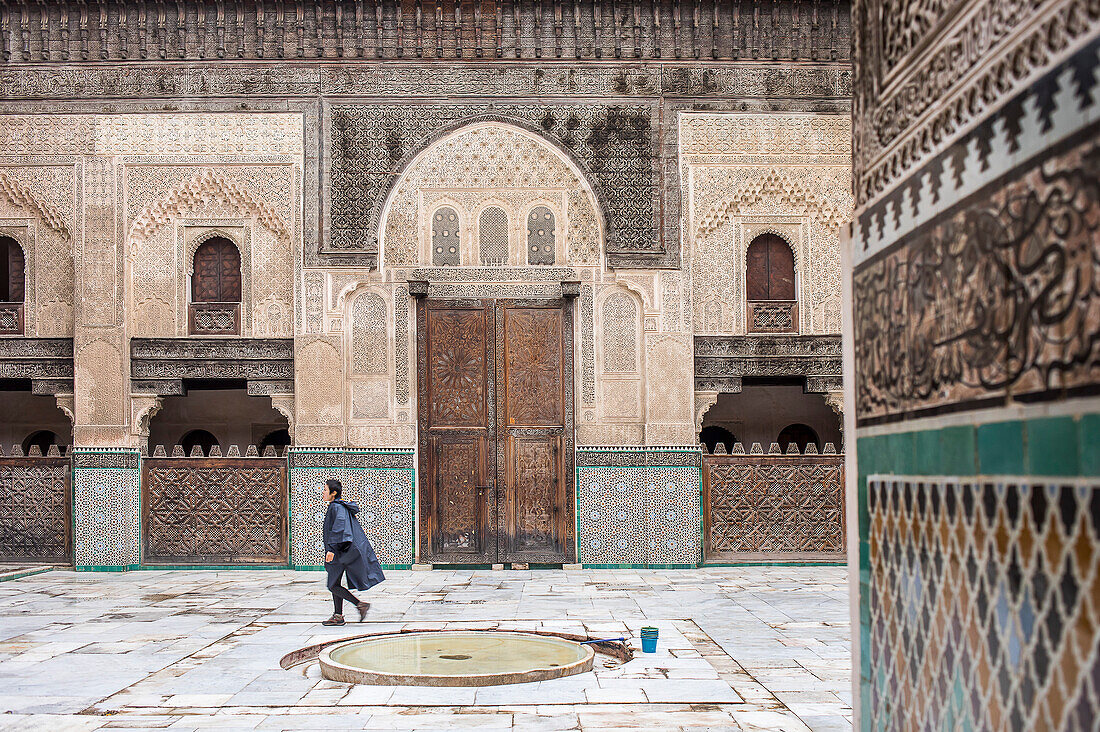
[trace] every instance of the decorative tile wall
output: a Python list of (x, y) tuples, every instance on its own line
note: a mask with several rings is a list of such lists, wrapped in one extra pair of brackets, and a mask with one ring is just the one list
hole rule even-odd
[[(1096, 730), (1100, 704), (1100, 405), (1100, 286), (1100, 12), (1081, 0), (1006, 1), (996, 17), (977, 11), (921, 17), (911, 1), (869, 0), (853, 5), (855, 76), (853, 171), (857, 204), (849, 246), (851, 351), (857, 472), (853, 486), (858, 518), (858, 659), (856, 722), (861, 730)], [(917, 43), (928, 53), (909, 53)]]
[(1100, 714), (1100, 649), (1096, 623), (1100, 613), (1100, 510), (1100, 480), (987, 477), (964, 479), (929, 476), (872, 475), (868, 481), (870, 581), (865, 602), (869, 609), (869, 641), (864, 648), (873, 671), (865, 711), (873, 729), (956, 729), (1073, 730), (1094, 729)]
[(141, 561), (141, 456), (137, 450), (117, 448), (78, 448), (73, 449), (73, 540), (74, 568), (79, 569), (125, 570), (138, 568)]
[(414, 561), (414, 517), (415, 455), (413, 449), (353, 450), (295, 448), (290, 450), (290, 512), (291, 566), (298, 569), (322, 568), (324, 552), (321, 532), (326, 506), (320, 494), (321, 483), (333, 477), (343, 484), (343, 499), (357, 502), (360, 507), (359, 520), (382, 564), (391, 568), (408, 568)]
[(586, 448), (577, 449), (576, 477), (578, 561), (586, 565), (697, 566), (701, 556), (701, 453), (697, 447), (649, 448)]

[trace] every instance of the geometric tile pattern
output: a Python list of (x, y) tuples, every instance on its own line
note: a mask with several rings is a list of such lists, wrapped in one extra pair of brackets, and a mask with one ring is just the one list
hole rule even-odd
[(133, 569), (141, 564), (140, 498), (141, 476), (140, 452), (121, 448), (73, 448), (73, 537), (74, 567), (81, 568)]
[(868, 481), (870, 595), (864, 599), (865, 624), (863, 646), (863, 703), (866, 728), (895, 730), (958, 729), (1023, 730), (1094, 730), (1100, 715), (1100, 573), (1100, 481), (1080, 479), (903, 477), (871, 475)]
[(682, 565), (697, 566), (700, 558), (700, 498), (701, 472), (698, 464), (676, 465), (646, 464), (661, 459), (643, 449), (600, 450), (601, 462), (618, 464), (582, 465), (585, 453), (578, 451), (576, 475), (578, 562), (589, 565), (617, 564), (634, 565)]
[(290, 477), (291, 566), (298, 569), (323, 567), (323, 545), (321, 533), (326, 506), (320, 495), (320, 485), (329, 478), (336, 478), (343, 486), (342, 499), (357, 502), (360, 508), (358, 518), (381, 563), (388, 567), (408, 567), (414, 562), (414, 500), (415, 470), (412, 464), (413, 451), (391, 450), (310, 450), (307, 456), (295, 451), (292, 455)]

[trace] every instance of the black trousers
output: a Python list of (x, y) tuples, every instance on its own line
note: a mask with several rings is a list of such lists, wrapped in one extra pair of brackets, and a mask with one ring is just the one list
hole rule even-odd
[(341, 585), (340, 581), (343, 577), (342, 570), (334, 585), (330, 587), (334, 608), (335, 615), (342, 615), (343, 601), (347, 600), (357, 607), (360, 601), (346, 588)]

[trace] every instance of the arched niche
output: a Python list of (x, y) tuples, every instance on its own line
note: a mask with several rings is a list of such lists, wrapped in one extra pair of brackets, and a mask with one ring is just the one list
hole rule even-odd
[(409, 161), (384, 202), (378, 231), (382, 266), (397, 267), (432, 266), (439, 237), (433, 236), (433, 216), (445, 205), (459, 213), (459, 260), (462, 265), (477, 265), (481, 262), (480, 215), (490, 204), (506, 214), (495, 218), (507, 227), (509, 252), (506, 263), (528, 264), (528, 217), (540, 205), (552, 211), (553, 228), (553, 258), (544, 253), (536, 261), (575, 266), (601, 266), (603, 261), (603, 225), (597, 198), (583, 171), (565, 151), (538, 133), (518, 125), (497, 121), (479, 121), (459, 127), (435, 139)]

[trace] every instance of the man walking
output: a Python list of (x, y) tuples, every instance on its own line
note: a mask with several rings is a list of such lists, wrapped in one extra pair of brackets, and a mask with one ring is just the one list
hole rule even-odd
[(346, 588), (341, 585), (341, 578), (346, 575), (349, 589), (367, 590), (385, 579), (380, 563), (356, 516), (359, 511), (358, 504), (341, 500), (342, 486), (337, 479), (329, 479), (321, 487), (323, 497), (329, 504), (324, 520), (323, 539), (326, 552), (325, 563), (327, 574), (327, 585), (333, 597), (334, 614), (321, 624), (327, 626), (343, 626), (345, 622), (342, 612), (344, 599), (350, 602), (358, 609), (361, 623), (370, 608), (370, 603), (360, 601)]

